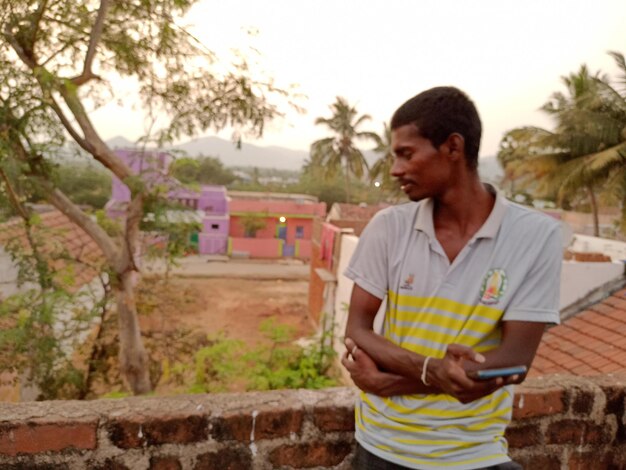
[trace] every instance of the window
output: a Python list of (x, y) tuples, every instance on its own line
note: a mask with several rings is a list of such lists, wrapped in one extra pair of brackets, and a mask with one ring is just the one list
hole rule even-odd
[(219, 224), (211, 224), (211, 229), (214, 230), (218, 230), (219, 228)]
[(304, 227), (302, 226), (296, 226), (296, 230), (295, 237), (296, 239), (300, 239), (304, 238)]

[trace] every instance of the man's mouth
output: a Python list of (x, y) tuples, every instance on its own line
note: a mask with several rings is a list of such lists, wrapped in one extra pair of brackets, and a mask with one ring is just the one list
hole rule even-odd
[(404, 181), (399, 181), (400, 187), (402, 191), (407, 192), (413, 184), (412, 182), (402, 180)]

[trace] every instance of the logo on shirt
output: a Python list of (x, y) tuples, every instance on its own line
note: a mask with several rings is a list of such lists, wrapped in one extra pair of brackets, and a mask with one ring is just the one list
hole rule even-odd
[(401, 289), (410, 290), (413, 288), (414, 279), (414, 275), (413, 274), (409, 274), (402, 285), (400, 287)]
[(508, 282), (505, 271), (502, 269), (490, 269), (484, 277), (481, 287), (480, 294), (480, 302), (488, 305), (497, 303), (503, 295), (507, 287)]

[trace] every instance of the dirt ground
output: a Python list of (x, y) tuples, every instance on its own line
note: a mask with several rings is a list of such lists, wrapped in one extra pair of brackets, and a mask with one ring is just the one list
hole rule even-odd
[[(172, 278), (167, 288), (161, 289), (149, 296), (148, 304), (152, 303), (153, 307), (149, 306), (140, 317), (142, 332), (170, 331), (177, 328), (184, 328), (212, 335), (222, 332), (228, 338), (241, 340), (251, 345), (255, 345), (262, 339), (259, 333), (259, 324), (267, 318), (275, 317), (277, 322), (293, 326), (297, 337), (307, 336), (314, 333), (314, 325), (308, 310), (308, 281), (303, 281), (197, 278)], [(143, 292), (147, 293), (150, 281), (146, 281)]]
[[(294, 340), (313, 335), (316, 329), (308, 311), (308, 280), (269, 280), (172, 277), (165, 283), (162, 278), (144, 278), (137, 289), (137, 306), (142, 334), (151, 362), (151, 379), (156, 386), (155, 393), (159, 395), (185, 393), (185, 385), (170, 378), (174, 370), (167, 371), (167, 367), (176, 368), (176, 364), (187, 366), (186, 378), (193, 373), (194, 355), (199, 349), (210, 344), (217, 337), (243, 341), (249, 350), (262, 345), (269, 345), (270, 341), (260, 331), (261, 322), (272, 317), (276, 323), (291, 327)], [(117, 359), (118, 347), (116, 319), (112, 316), (105, 321), (96, 345), (89, 389), (89, 398), (127, 394), (127, 390), (121, 380)], [(244, 391), (242, 383), (232, 383), (226, 391)]]

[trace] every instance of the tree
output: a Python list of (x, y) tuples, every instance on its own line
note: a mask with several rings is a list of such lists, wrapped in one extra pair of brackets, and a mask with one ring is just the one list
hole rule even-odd
[[(555, 119), (555, 131), (531, 127), (524, 127), (511, 130), (502, 139), (498, 157), (505, 170), (505, 179), (520, 181), (523, 188), (531, 187), (538, 195), (556, 197), (562, 202), (579, 196), (584, 192), (590, 204), (594, 219), (594, 234), (599, 235), (597, 191), (609, 181), (614, 184), (623, 184), (624, 178), (623, 174), (626, 133), (626, 103), (623, 96), (611, 87), (608, 77), (598, 72), (592, 75), (584, 64), (577, 73), (562, 78), (567, 90), (567, 95), (557, 91), (541, 109)], [(612, 53), (619, 64), (619, 54)]]
[(370, 170), (370, 179), (372, 183), (376, 181), (380, 183), (380, 190), (385, 191), (391, 199), (399, 200), (402, 194), (400, 187), (392, 176), (391, 171), (394, 161), (394, 157), (391, 140), (391, 129), (389, 123), (384, 123), (382, 135), (376, 135), (375, 139), (376, 145), (374, 152), (381, 156), (372, 166)]
[(194, 158), (186, 157), (175, 160), (170, 167), (171, 174), (181, 182), (187, 184), (191, 183), (225, 185), (231, 184), (236, 178), (235, 174), (229, 169), (224, 167), (222, 163), (219, 159), (212, 157), (202, 157)]
[(346, 186), (346, 202), (350, 201), (350, 178), (352, 174), (360, 179), (369, 168), (362, 152), (355, 145), (355, 141), (364, 139), (375, 141), (377, 135), (371, 132), (361, 131), (357, 129), (366, 121), (372, 118), (368, 114), (358, 116), (356, 108), (348, 104), (347, 100), (341, 97), (337, 97), (335, 102), (330, 107), (333, 115), (329, 118), (318, 117), (314, 124), (326, 126), (334, 135), (314, 142), (311, 146), (310, 164), (325, 169), (325, 176), (331, 177), (338, 173), (343, 172)]
[[(141, 339), (133, 289), (139, 269), (137, 255), (140, 251), (140, 223), (144, 217), (144, 205), (150, 191), (137, 175), (106, 145), (92, 122), (89, 110), (112, 99), (116, 79), (136, 82), (140, 103), (149, 115), (148, 129), (152, 129), (159, 116), (165, 115), (170, 118), (168, 125), (149, 133), (144, 140), (160, 143), (209, 129), (219, 129), (227, 126), (246, 127), (260, 136), (265, 122), (279, 115), (279, 100), (287, 95), (269, 80), (255, 81), (248, 74), (245, 61), (233, 65), (228, 72), (213, 72), (211, 66), (217, 59), (177, 23), (196, 0), (71, 1), (67, 0), (0, 0), (1, 37), (0, 42), (0, 166), (16, 161), (21, 171), (20, 177), (33, 181), (47, 200), (80, 227), (98, 244), (106, 259), (116, 300), (120, 335), (120, 369), (133, 393), (145, 393), (151, 389), (148, 373), (148, 358)], [(131, 193), (120, 238), (111, 236), (56, 187), (51, 174), (50, 154), (69, 139), (129, 186)]]
[(244, 236), (250, 238), (255, 238), (256, 234), (259, 230), (263, 230), (266, 226), (266, 219), (261, 216), (253, 214), (249, 214), (241, 217), (240, 222), (244, 230)]

